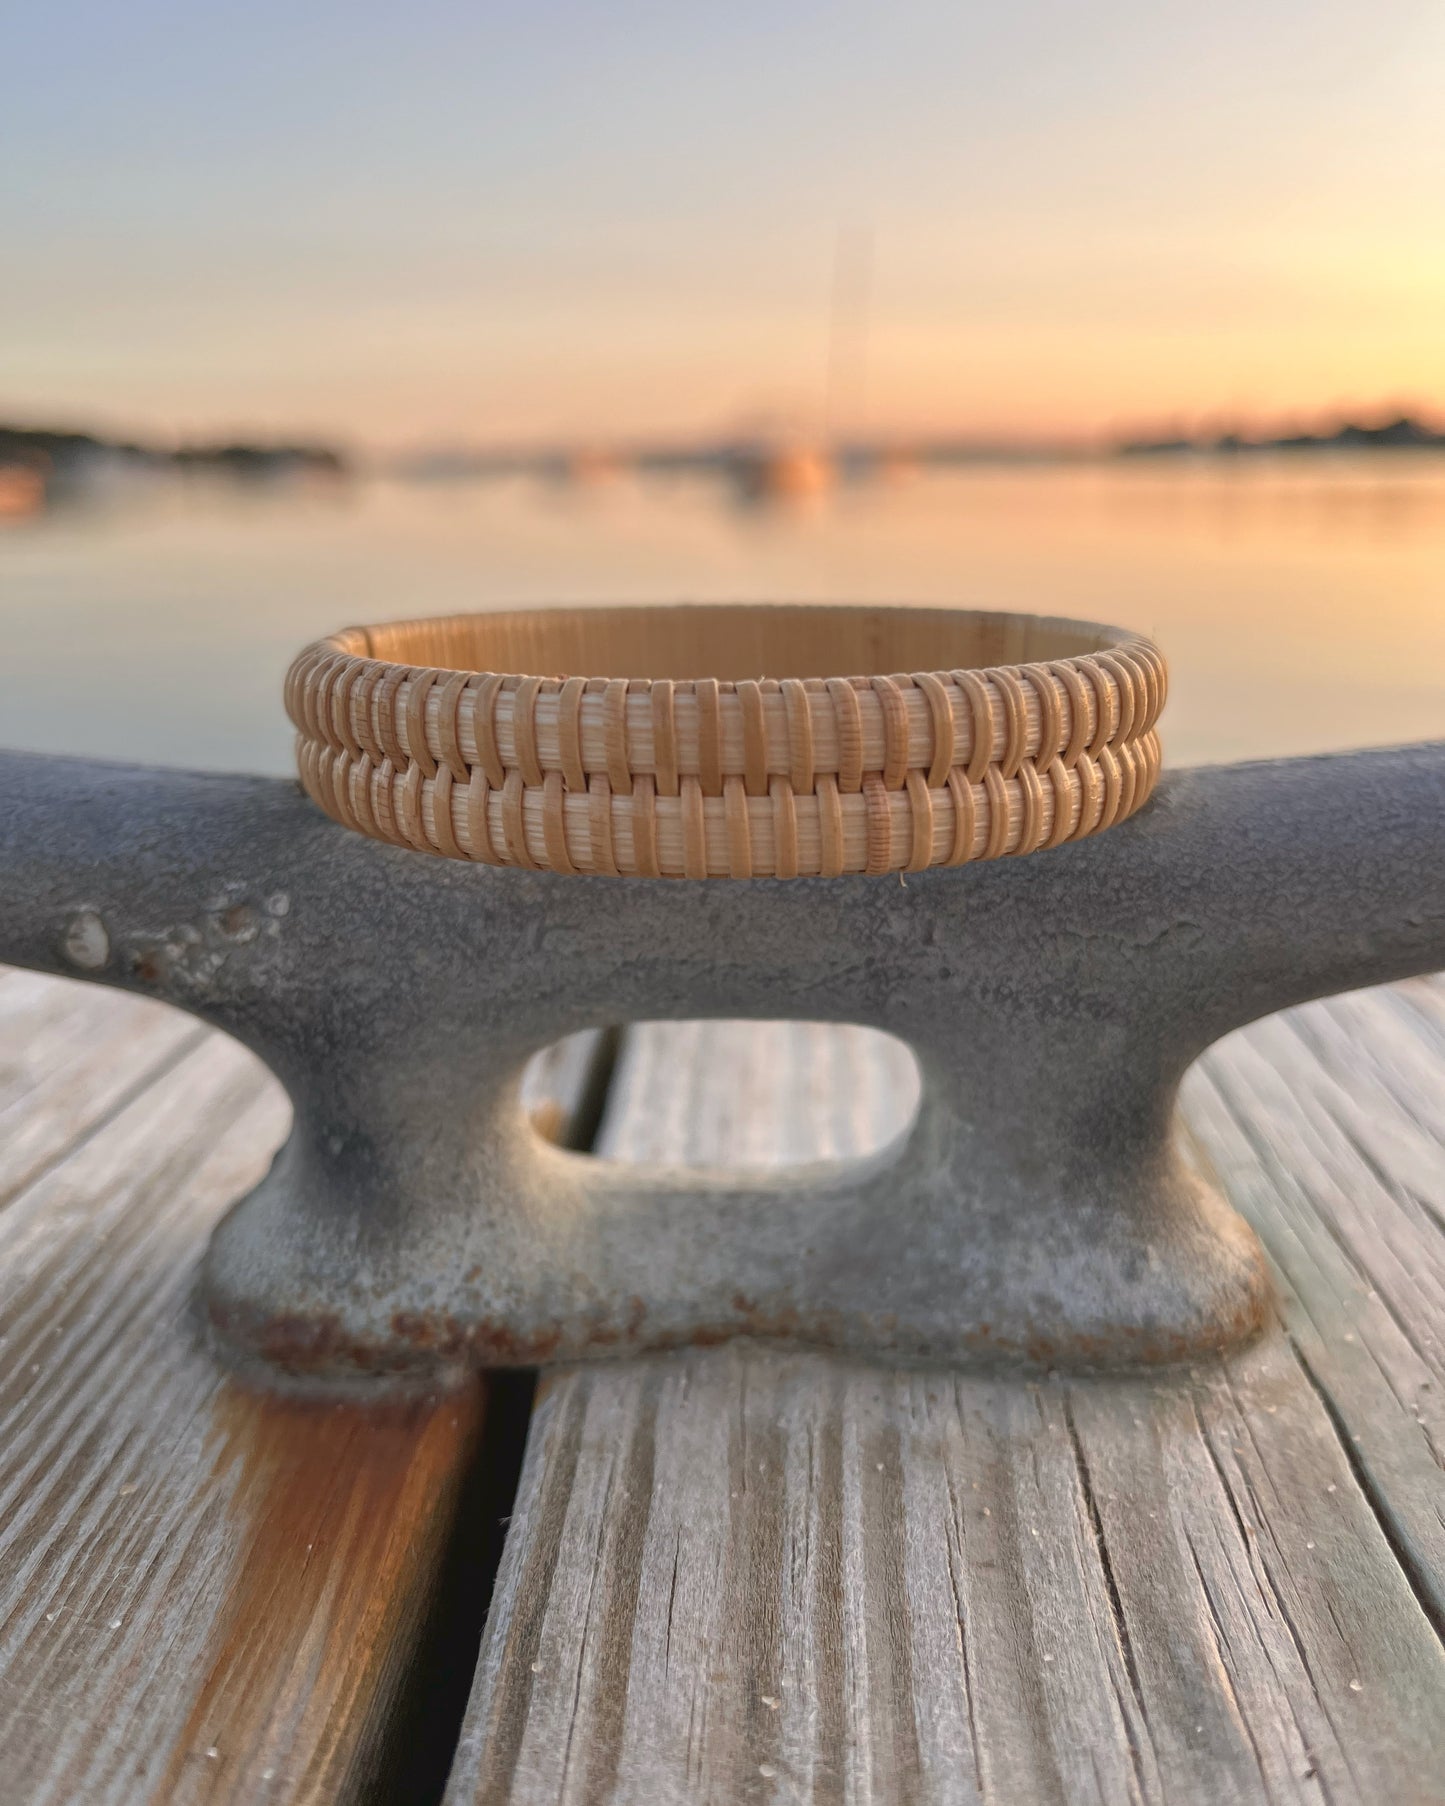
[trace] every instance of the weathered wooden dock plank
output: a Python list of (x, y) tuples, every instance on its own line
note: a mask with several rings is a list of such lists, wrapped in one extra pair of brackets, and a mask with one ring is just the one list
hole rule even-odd
[(152, 1083), (161, 1071), (198, 1045), (206, 1030), (191, 1020), (147, 1000), (117, 993), (97, 999), (93, 988), (0, 967), (0, 1205)]
[[(192, 1277), (208, 1231), (225, 1206), (261, 1174), (288, 1121), (282, 1092), (242, 1049), (170, 1012), (104, 991), (0, 973), (0, 1171), (12, 1177), (0, 1213), (0, 1797), (34, 1806), (135, 1806), (135, 1802), (350, 1800), (373, 1782), (436, 1580), (462, 1474), (478, 1443), (483, 1389), (374, 1407), (249, 1391), (217, 1365), (191, 1314)], [(561, 1055), (528, 1091), (537, 1107), (576, 1062)]]
[(1445, 995), (1445, 980), (1326, 1001), (1262, 1023), (1214, 1048), (1187, 1081), (1185, 1097), (1192, 1130), (1232, 1196), (1259, 1231), (1280, 1272), (1284, 1316), (1291, 1342), (1336, 1423), (1361, 1479), (1436, 1623), (1445, 1625), (1445, 1038), (1433, 1026), (1429, 1008)]
[[(1418, 1578), (1398, 1562), (1353, 1436), (1319, 1373), (1279, 1332), (1224, 1366), (1138, 1379), (1039, 1382), (892, 1371), (743, 1347), (558, 1375), (542, 1398), (449, 1797), (451, 1801), (993, 1800), (1360, 1801), (1428, 1799), (1445, 1767), (1445, 1662)], [(894, 1050), (854, 1031), (713, 1024), (641, 1031), (625, 1053), (604, 1145), (619, 1158), (712, 1161), (850, 1151), (850, 1133), (875, 1142), (907, 1115), (909, 1076)], [(1255, 1101), (1274, 1120), (1309, 1090), (1295, 1069), (1315, 1057), (1293, 1025), (1283, 1095)], [(748, 1109), (710, 1106), (697, 1074), (720, 1073), (712, 1098), (748, 1087)], [(1262, 1223), (1272, 1182), (1256, 1157), (1249, 1203)], [(1211, 1099), (1238, 1050), (1193, 1087)], [(1314, 1174), (1294, 1179), (1296, 1209), (1308, 1213)], [(1217, 1102), (1199, 1132), (1218, 1159)]]

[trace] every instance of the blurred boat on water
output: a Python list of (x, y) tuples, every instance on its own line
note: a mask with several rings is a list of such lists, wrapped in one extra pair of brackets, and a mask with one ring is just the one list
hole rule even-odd
[(38, 463), (0, 463), (0, 522), (22, 520), (41, 514), (46, 506), (49, 472)]
[(731, 447), (722, 463), (739, 499), (751, 505), (797, 502), (824, 494), (837, 478), (834, 460), (825, 450), (804, 441), (763, 439)]
[(539, 472), (547, 480), (562, 486), (592, 487), (619, 478), (627, 468), (625, 456), (610, 448), (591, 444), (545, 456), (539, 463)]

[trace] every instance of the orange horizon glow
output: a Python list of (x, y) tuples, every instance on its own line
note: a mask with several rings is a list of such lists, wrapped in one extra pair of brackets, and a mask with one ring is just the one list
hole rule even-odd
[(1088, 319), (1038, 303), (998, 318), (927, 314), (884, 286), (869, 311), (859, 375), (842, 406), (829, 402), (827, 309), (770, 319), (711, 321), (696, 342), (674, 322), (657, 321), (651, 334), (628, 325), (625, 298), (585, 319), (556, 321), (543, 344), (535, 333), (484, 331), (468, 308), (445, 320), (437, 307), (391, 319), (387, 359), (367, 357), (365, 320), (293, 318), (251, 338), (243, 360), (193, 350), (181, 372), (124, 353), (21, 381), (0, 372), (0, 420), (75, 426), (171, 440), (255, 435), (335, 439), (372, 449), (545, 440), (692, 440), (766, 425), (822, 438), (830, 413), (840, 435), (893, 439), (950, 435), (996, 440), (1098, 443), (1138, 434), (1329, 428), (1345, 420), (1380, 420), (1407, 412), (1432, 420), (1445, 412), (1445, 264), (1382, 310), (1313, 287), (1315, 318), (1294, 329), (1246, 296), (1202, 323), (1163, 317), (1161, 303), (1141, 296)]
[(323, 0), (300, 10), (275, 0), (178, 24), (168, 0), (23, 13), (7, 39), (7, 105), (0, 124), (7, 273), (0, 299), (0, 419), (77, 424), (169, 438), (317, 437), (374, 449), (516, 441), (698, 439), (768, 420), (806, 435), (1101, 441), (1130, 433), (1445, 410), (1445, 14), (1428, 0), (1219, 0), (1209, 9), (1160, 8), (1135, 0), (971, 10), (941, 0), (661, 9), (639, 5), (480, 9), (434, 0), (400, 24), (391, 9)]

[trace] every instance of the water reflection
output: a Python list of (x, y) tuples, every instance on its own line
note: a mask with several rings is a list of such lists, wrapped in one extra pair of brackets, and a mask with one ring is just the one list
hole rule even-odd
[(279, 702), (280, 674), (299, 643), (346, 622), (514, 602), (785, 598), (943, 601), (1084, 615), (1140, 626), (1161, 639), (1175, 672), (1165, 749), (1173, 763), (1445, 735), (1445, 460), (1406, 453), (1018, 466), (811, 472), (808, 481), (758, 482), (740, 512), (743, 487), (702, 471), (622, 471), (609, 466), (553, 475), (328, 481), (297, 472), (240, 485), (200, 476), (110, 485), (0, 531), (0, 610), (7, 654), (0, 668), (0, 743), (219, 766), (285, 771), (291, 753)]

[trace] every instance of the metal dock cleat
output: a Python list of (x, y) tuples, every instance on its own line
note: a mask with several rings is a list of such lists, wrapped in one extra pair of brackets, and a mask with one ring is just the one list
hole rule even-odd
[[(379, 845), (327, 820), (290, 782), (0, 755), (0, 959), (161, 997), (224, 1030), (260, 1055), (290, 1093), (295, 1123), (268, 1176), (216, 1230), (202, 1279), (205, 1309), (225, 1345), (294, 1373), (375, 1374), (583, 1359), (746, 1336), (917, 1359), (1110, 1366), (1190, 1359), (1246, 1339), (1268, 1316), (1271, 1281), (1254, 1234), (1184, 1158), (1172, 1125), (1178, 1080), (1203, 1048), (1238, 1025), (1306, 998), (1431, 970), (1445, 963), (1445, 743), (1167, 774), (1148, 809), (1100, 838), (1027, 857), (898, 876), (671, 884), (495, 869)], [(518, 1105), (519, 1076), (531, 1054), (574, 1030), (633, 1019), (780, 1016), (868, 1024), (903, 1038), (917, 1054), (924, 1085), (918, 1117), (900, 1139), (871, 1159), (752, 1180), (616, 1166), (553, 1147), (535, 1133)]]

